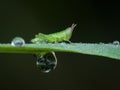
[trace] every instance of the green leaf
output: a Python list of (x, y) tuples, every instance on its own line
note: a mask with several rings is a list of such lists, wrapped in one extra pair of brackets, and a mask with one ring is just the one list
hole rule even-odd
[(37, 53), (53, 51), (58, 52), (67, 52), (78, 53), (85, 54), (94, 55), (107, 57), (120, 60), (120, 45), (114, 44), (102, 44), (104, 43), (99, 44), (85, 43), (73, 43), (69, 44), (63, 43), (54, 43), (56, 44), (48, 43), (44, 43), (42, 44), (25, 44), (25, 46), (21, 47), (17, 47), (13, 46), (10, 44), (0, 44), (0, 53), (18, 53), (33, 54), (37, 54)]

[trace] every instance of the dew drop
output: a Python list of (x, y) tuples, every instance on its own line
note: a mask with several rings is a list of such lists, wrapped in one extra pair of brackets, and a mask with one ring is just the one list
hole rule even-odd
[(11, 45), (17, 47), (23, 47), (25, 44), (25, 42), (23, 38), (19, 37), (17, 37), (13, 38), (13, 40), (11, 41)]
[(103, 42), (99, 42), (100, 46), (101, 45), (105, 44)]
[(54, 52), (49, 52), (51, 53), (48, 53), (42, 56), (38, 55), (37, 56), (37, 62), (36, 63), (37, 67), (41, 72), (46, 73), (47, 73), (55, 69), (57, 65), (57, 60), (56, 56)]
[(63, 43), (58, 43), (61, 45), (65, 45), (67, 43), (61, 42)]
[(113, 45), (118, 46), (120, 45), (120, 42), (116, 40), (117, 41), (113, 41)]

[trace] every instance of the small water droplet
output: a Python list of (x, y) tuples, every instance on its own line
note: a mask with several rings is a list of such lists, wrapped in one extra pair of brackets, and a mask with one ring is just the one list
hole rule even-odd
[(67, 43), (63, 42), (58, 44), (62, 45), (65, 45)]
[(113, 45), (118, 46), (120, 45), (120, 42), (116, 40), (117, 41), (113, 41)]
[(11, 45), (17, 47), (23, 47), (25, 44), (25, 42), (23, 38), (19, 37), (17, 37), (13, 38), (13, 40), (11, 41)]
[(57, 59), (54, 52), (49, 52), (51, 53), (48, 53), (42, 56), (38, 55), (37, 56), (37, 60), (36, 64), (38, 69), (42, 71), (40, 72), (46, 73), (50, 72), (50, 71), (55, 69), (57, 65)]
[(101, 42), (99, 44), (103, 45), (105, 43)]

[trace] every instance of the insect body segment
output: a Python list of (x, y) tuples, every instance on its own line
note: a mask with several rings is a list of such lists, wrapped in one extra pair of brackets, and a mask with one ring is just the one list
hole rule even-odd
[(62, 31), (50, 34), (45, 34), (39, 33), (39, 34), (35, 36), (35, 38), (31, 40), (33, 43), (38, 43), (36, 44), (43, 43), (54, 43), (58, 42), (69, 41), (69, 39), (70, 39), (72, 35), (72, 31), (73, 31), (76, 25), (77, 24), (72, 24), (72, 26), (67, 28), (68, 29), (66, 29)]

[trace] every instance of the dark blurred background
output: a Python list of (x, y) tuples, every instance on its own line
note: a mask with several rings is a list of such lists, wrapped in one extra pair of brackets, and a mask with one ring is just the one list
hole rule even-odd
[[(68, 27), (73, 23), (77, 23), (77, 26), (74, 31), (71, 41), (74, 42), (92, 43), (96, 42), (97, 43), (102, 42), (107, 43), (111, 43), (115, 40), (120, 41), (119, 31), (120, 29), (120, 4), (114, 0), (114, 2), (110, 1), (109, 2), (100, 0), (96, 2), (91, 0), (56, 0), (28, 0), (30, 1), (22, 0), (1, 0), (0, 3), (0, 43), (10, 43), (13, 38), (17, 36), (23, 37), (28, 44), (34, 35), (40, 32), (45, 33), (50, 33), (60, 31)], [(57, 53), (58, 65), (56, 69), (52, 71), (47, 74), (42, 73), (37, 69), (35, 64), (37, 60), (32, 55), (24, 54), (0, 54), (0, 90), (25, 90), (23, 89), (30, 90), (87, 90), (120, 90), (120, 61), (108, 58), (95, 56), (67, 53)]]

